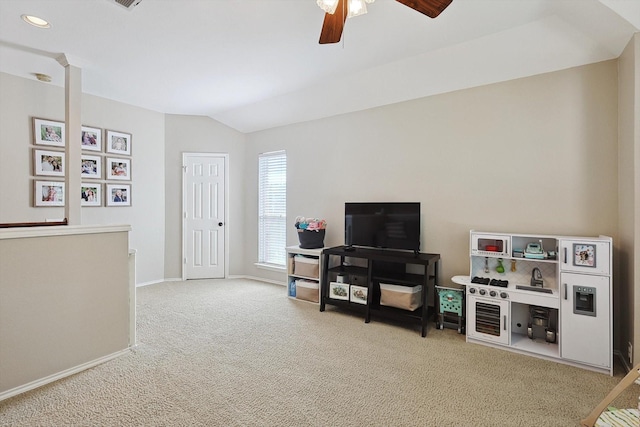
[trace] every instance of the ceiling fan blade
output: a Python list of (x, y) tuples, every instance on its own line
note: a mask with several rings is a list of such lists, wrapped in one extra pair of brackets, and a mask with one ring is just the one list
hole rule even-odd
[(443, 11), (448, 7), (452, 0), (395, 0), (411, 8), (432, 18), (436, 17)]
[(347, 15), (346, 10), (346, 0), (339, 0), (335, 13), (333, 14), (326, 13), (323, 24), (319, 41), (320, 44), (336, 43), (340, 41)]

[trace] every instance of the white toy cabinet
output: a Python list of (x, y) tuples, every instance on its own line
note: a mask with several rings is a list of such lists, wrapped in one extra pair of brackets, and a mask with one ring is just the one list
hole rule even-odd
[(496, 347), (577, 366), (613, 375), (612, 314), (612, 238), (604, 236), (591, 238), (520, 234), (490, 233), (470, 231), (470, 276), (456, 276), (451, 280), (466, 287), (467, 341)]

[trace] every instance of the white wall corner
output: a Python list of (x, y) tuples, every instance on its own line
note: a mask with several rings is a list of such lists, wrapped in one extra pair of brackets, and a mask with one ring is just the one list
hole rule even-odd
[(56, 61), (65, 68), (69, 66), (73, 66), (79, 68), (83, 68), (83, 61), (79, 58), (72, 55), (66, 54), (63, 53), (55, 57)]

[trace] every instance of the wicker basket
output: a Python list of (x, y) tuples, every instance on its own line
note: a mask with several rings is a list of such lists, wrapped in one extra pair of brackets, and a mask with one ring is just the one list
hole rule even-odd
[(300, 248), (305, 249), (312, 249), (325, 247), (324, 246), (325, 229), (315, 230), (310, 231), (308, 230), (298, 229), (298, 236), (300, 244)]

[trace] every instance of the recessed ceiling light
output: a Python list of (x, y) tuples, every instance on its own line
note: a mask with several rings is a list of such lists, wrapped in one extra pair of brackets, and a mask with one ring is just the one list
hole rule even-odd
[(52, 26), (47, 21), (41, 18), (34, 16), (24, 14), (21, 16), (24, 21), (30, 24), (39, 28), (49, 28)]

